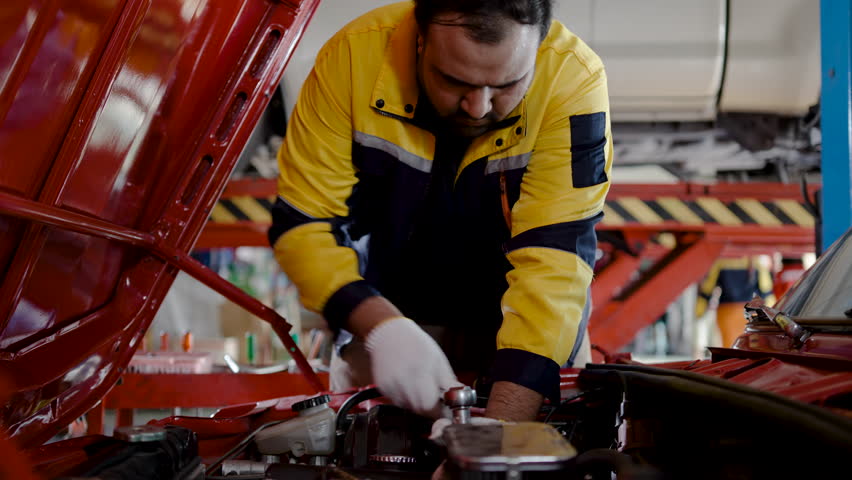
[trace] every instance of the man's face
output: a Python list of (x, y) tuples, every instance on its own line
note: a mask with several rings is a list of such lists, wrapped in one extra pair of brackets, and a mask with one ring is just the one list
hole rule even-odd
[[(505, 118), (520, 102), (532, 82), (539, 39), (539, 30), (537, 26), (520, 24), (512, 21), (505, 21), (505, 36), (499, 43), (493, 44), (480, 43), (470, 38), (464, 27), (432, 23), (425, 35), (418, 38), (418, 76), (421, 85), (440, 117), (446, 121), (450, 130), (459, 135), (473, 138), (487, 131), (489, 126)], [(442, 22), (460, 21), (454, 17), (435, 19)]]

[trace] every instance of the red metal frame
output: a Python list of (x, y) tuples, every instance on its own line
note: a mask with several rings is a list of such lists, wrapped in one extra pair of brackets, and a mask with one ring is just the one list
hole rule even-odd
[[(315, 386), (307, 380), (305, 376), (283, 372), (268, 374), (240, 374), (222, 373), (200, 374), (123, 374), (121, 384), (112, 389), (104, 400), (105, 407), (111, 409), (162, 408), (184, 407), (189, 408), (229, 406), (262, 401), (296, 395), (306, 395), (315, 393)], [(327, 391), (328, 374), (322, 373), (319, 379), (323, 391)]]
[(217, 224), (211, 223), (207, 225), (195, 246), (195, 248), (200, 250), (213, 248), (234, 247), (244, 246), (249, 247), (269, 247), (269, 242), (267, 234), (268, 226), (252, 222), (240, 222), (232, 224)]
[(641, 261), (641, 257), (622, 251), (617, 251), (613, 253), (613, 257), (600, 272), (596, 273), (595, 278), (592, 284), (592, 297), (595, 303), (601, 305), (605, 305), (609, 303), (611, 299), (615, 297), (619, 291), (629, 284), (632, 276), (638, 271)]
[(720, 256), (724, 248), (724, 244), (696, 235), (683, 236), (678, 246), (648, 270), (626, 291), (600, 307), (594, 308), (590, 322), (590, 337), (593, 343), (609, 351), (614, 351), (629, 343), (640, 329), (656, 320), (675, 299), (690, 285), (700, 280)]
[[(738, 257), (777, 252), (793, 256), (815, 251), (815, 230), (794, 225), (772, 226), (747, 225), (731, 226), (712, 224), (688, 225), (669, 221), (656, 224), (599, 225), (598, 231), (618, 233), (631, 252), (617, 251), (617, 247), (611, 246), (609, 260), (598, 273), (592, 287), (595, 306), (590, 323), (590, 337), (593, 343), (608, 351), (616, 351), (628, 343), (640, 329), (654, 322), (687, 286), (700, 280), (719, 257)], [(800, 201), (802, 194), (800, 186), (774, 183), (712, 184), (681, 183), (666, 185), (638, 184), (614, 185), (607, 199), (613, 200), (623, 197), (633, 197), (642, 200), (654, 200), (660, 197), (673, 197), (683, 201), (689, 201), (704, 197), (711, 197), (726, 203), (742, 198), (750, 198), (760, 201), (772, 201), (783, 199)], [(652, 241), (659, 233), (670, 233), (679, 237), (678, 247), (670, 252)], [(628, 288), (628, 282), (641, 261), (650, 261), (655, 264)], [(819, 189), (819, 185), (809, 185), (806, 191), (811, 199)], [(621, 295), (613, 297), (618, 288), (626, 289)]]
[[(211, 408), (239, 405), (297, 395), (307, 395), (316, 393), (316, 386), (303, 375), (283, 372), (268, 374), (242, 374), (222, 373), (200, 374), (125, 374), (99, 405), (86, 415), (89, 423), (88, 434), (103, 434), (103, 421), (106, 408), (117, 410), (116, 427), (134, 425), (133, 410), (138, 409)], [(328, 373), (322, 373), (318, 375), (323, 391), (328, 391)]]
[[(248, 246), (255, 247), (269, 247), (267, 232), (270, 225), (248, 221), (240, 221), (231, 224), (210, 222), (206, 224), (195, 246), (196, 249)], [(230, 180), (223, 191), (221, 198), (224, 199), (241, 196), (248, 196), (258, 198), (270, 198), (277, 195), (277, 179), (253, 179), (247, 178)]]
[(104, 433), (104, 428), (106, 412), (106, 408), (104, 402), (100, 401), (97, 405), (90, 410), (86, 415), (87, 425), (87, 435), (98, 435)]

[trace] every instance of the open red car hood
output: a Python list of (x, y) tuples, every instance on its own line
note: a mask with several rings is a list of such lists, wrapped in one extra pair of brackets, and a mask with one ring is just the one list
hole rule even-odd
[(0, 412), (0, 422), (23, 448), (40, 444), (96, 404), (117, 381), (149, 325), (178, 270), (173, 261), (190, 251), (315, 8), (319, 0), (104, 0), (48, 1), (14, 1), (0, 8), (0, 276), (0, 374), (13, 384), (11, 398)]

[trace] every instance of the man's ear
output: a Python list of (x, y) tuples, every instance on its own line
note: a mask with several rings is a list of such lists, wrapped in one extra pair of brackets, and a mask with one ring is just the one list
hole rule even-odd
[(423, 53), (425, 42), (424, 36), (420, 33), (417, 34), (416, 46), (416, 50), (418, 55), (422, 55)]

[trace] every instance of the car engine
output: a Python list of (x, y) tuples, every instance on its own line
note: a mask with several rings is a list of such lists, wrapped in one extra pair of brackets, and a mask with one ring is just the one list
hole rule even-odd
[[(482, 424), (472, 420), (487, 403), (487, 390), (479, 395), (467, 387), (449, 392), (445, 400), (454, 422), (433, 442), (431, 421), (394, 406), (380, 403), (380, 392), (371, 387), (350, 395), (334, 409), (329, 395), (320, 395), (293, 403), (287, 419), (264, 422), (240, 438), (224, 455), (201, 465), (198, 445), (220, 441), (205, 426), (194, 431), (181, 426), (180, 416), (117, 433), (114, 438), (86, 446), (88, 460), (58, 476), (110, 478), (305, 479), (427, 479), (439, 468), (442, 479), (521, 479), (806, 478), (832, 476), (846, 468), (852, 447), (852, 399), (847, 394), (832, 398), (818, 407), (733, 381), (749, 375), (763, 375), (767, 380), (780, 371), (799, 378), (803, 375), (772, 359), (720, 359), (716, 361), (696, 361), (686, 365), (599, 364), (576, 372), (575, 381), (563, 385), (561, 404), (543, 406), (536, 422)], [(195, 421), (217, 422), (216, 418)]]

